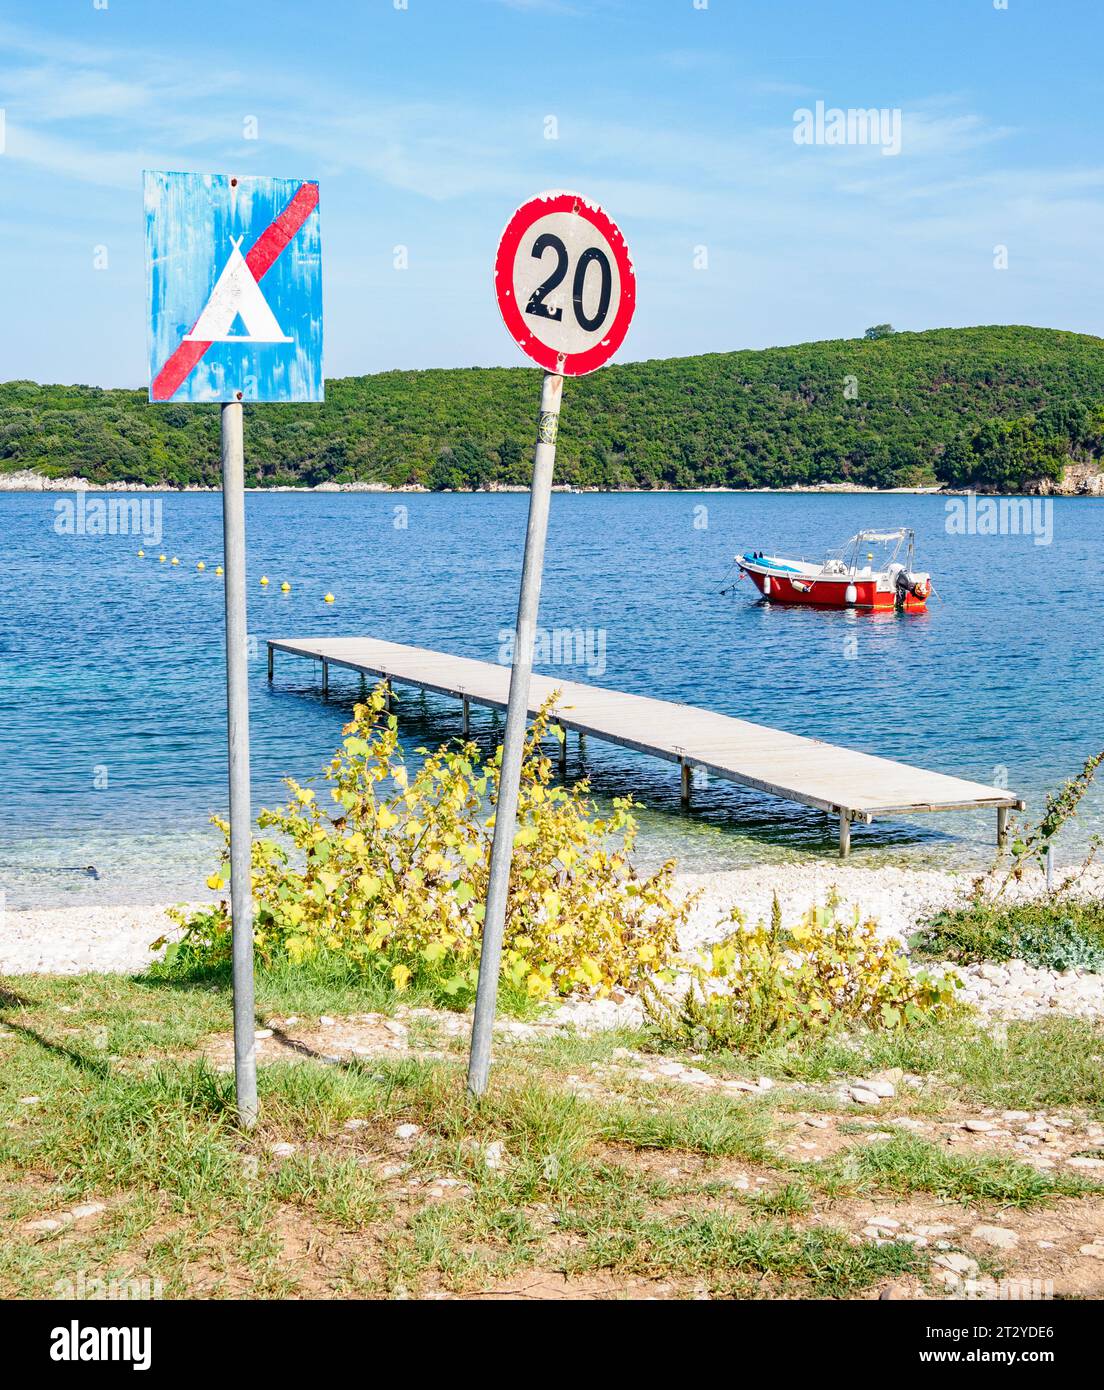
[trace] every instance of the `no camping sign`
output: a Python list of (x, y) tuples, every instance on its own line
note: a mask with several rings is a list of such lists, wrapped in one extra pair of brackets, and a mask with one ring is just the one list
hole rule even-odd
[(243, 403), (250, 402), (306, 402), (323, 400), (321, 268), (318, 183), (301, 179), (154, 171), (144, 173), (150, 401), (220, 404), (224, 576), (235, 1084), (239, 1120), (248, 1129), (257, 1118), (251, 868), (252, 828), (249, 759), (248, 630), (246, 594)]
[(303, 402), (323, 400), (321, 255), (318, 183), (299, 179), (152, 171), (144, 175), (151, 402)]

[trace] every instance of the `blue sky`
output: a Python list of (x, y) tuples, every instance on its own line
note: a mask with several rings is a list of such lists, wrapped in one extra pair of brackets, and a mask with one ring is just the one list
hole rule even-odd
[[(496, 240), (515, 205), (546, 187), (575, 188), (602, 202), (623, 227), (636, 261), (640, 305), (621, 360), (854, 336), (887, 319), (900, 329), (1020, 322), (1098, 333), (1103, 322), (1104, 166), (1099, 68), (1104, 6), (1093, 0), (875, 0), (623, 0), (407, 0), (217, 0), (5, 0), (0, 23), (0, 99), (6, 138), (0, 161), (0, 378), (146, 385), (141, 169), (149, 167), (320, 179), (328, 377), (405, 367), (515, 364), (522, 360), (502, 328), (490, 287)], [(900, 109), (903, 148), (895, 157), (868, 146), (795, 145), (794, 112), (821, 100), (829, 107)], [(408, 247), (409, 269), (393, 268), (397, 245)], [(996, 246), (1007, 246), (1007, 270), (993, 269)]]

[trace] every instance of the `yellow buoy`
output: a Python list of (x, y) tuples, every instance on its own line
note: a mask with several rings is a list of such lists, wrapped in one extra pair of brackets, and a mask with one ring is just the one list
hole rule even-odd
[(164, 563), (167, 557), (162, 553), (159, 557), (159, 562)]
[(327, 593), (324, 597), (324, 601), (327, 603), (332, 603), (335, 601), (332, 593)]
[(292, 586), (286, 580), (280, 586), (282, 592), (290, 592)]
[(197, 563), (196, 568), (200, 571), (204, 571), (206, 567), (205, 562), (201, 561)]
[(171, 562), (171, 566), (179, 566), (179, 561), (178, 557), (173, 556)]
[(223, 569), (221, 565), (216, 568), (216, 575), (221, 576), (223, 575)]
[(266, 586), (269, 584), (269, 580), (267, 576), (262, 576), (260, 580), (261, 586)]
[(137, 556), (140, 558), (144, 558), (145, 552), (140, 548), (137, 552)]

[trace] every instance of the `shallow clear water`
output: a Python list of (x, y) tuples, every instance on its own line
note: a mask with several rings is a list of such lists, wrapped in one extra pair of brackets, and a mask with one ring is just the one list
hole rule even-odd
[[(546, 629), (590, 629), (596, 661), (542, 669), (624, 690), (692, 703), (985, 782), (1005, 777), (1033, 806), (1104, 742), (1104, 614), (1102, 608), (1104, 501), (1055, 500), (1050, 545), (1029, 536), (947, 535), (945, 498), (764, 494), (556, 495), (553, 500), (541, 622)], [(0, 778), (4, 793), (0, 885), (8, 904), (143, 900), (201, 894), (216, 843), (207, 816), (226, 807), (221, 558), (221, 499), (213, 494), (143, 495), (161, 504), (162, 536), (58, 534), (57, 495), (0, 494), (4, 558), (0, 582)], [(513, 621), (527, 504), (524, 495), (322, 494), (251, 494), (247, 500), (254, 791), (257, 806), (277, 799), (282, 775), (311, 776), (331, 753), (359, 684), (335, 672), (329, 701), (321, 700), (315, 663), (278, 656), (275, 684), (266, 683), (265, 637), (370, 634), (494, 661)], [(677, 768), (589, 740), (586, 768), (600, 797), (633, 792), (643, 803), (641, 847), (647, 860), (673, 853), (686, 868), (727, 867), (832, 850), (837, 827), (822, 815), (713, 781), (696, 787), (692, 812), (680, 810)], [(861, 527), (914, 526), (939, 595), (924, 615), (825, 612), (758, 603), (749, 583), (720, 593), (734, 551), (750, 548), (814, 558)], [(980, 862), (992, 852), (993, 816), (976, 814), (885, 821), (853, 832), (855, 862)], [(402, 729), (409, 748), (459, 732), (455, 703), (401, 694)], [(1104, 818), (1095, 792), (1060, 850), (1070, 856)], [(491, 733), (490, 716), (476, 713), (476, 727)]]

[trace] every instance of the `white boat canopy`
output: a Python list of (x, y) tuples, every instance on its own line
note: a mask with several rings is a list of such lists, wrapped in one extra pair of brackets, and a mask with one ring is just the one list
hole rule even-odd
[(890, 532), (861, 531), (851, 538), (847, 544), (857, 541), (886, 542), (898, 541), (904, 538), (906, 534), (905, 528)]

